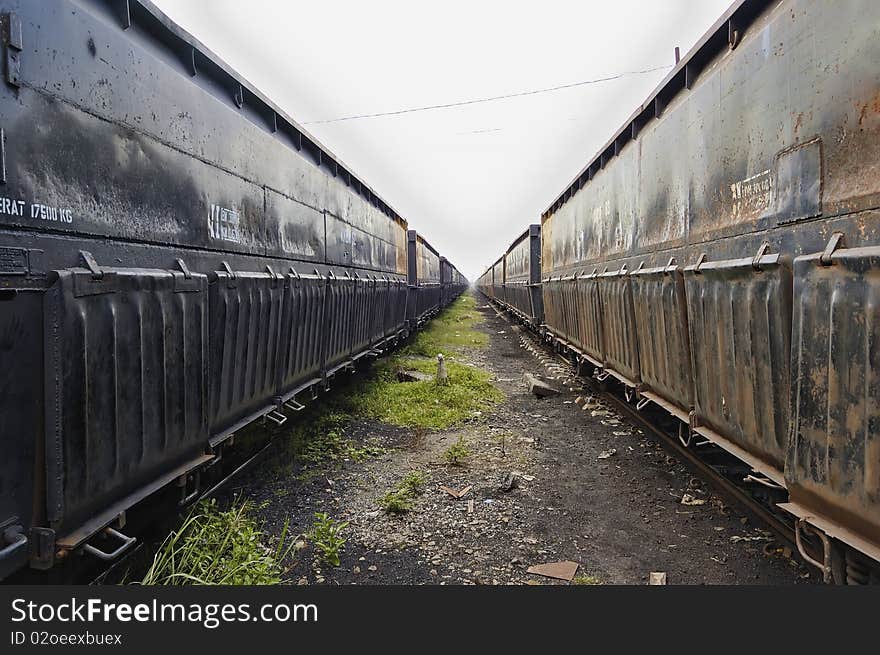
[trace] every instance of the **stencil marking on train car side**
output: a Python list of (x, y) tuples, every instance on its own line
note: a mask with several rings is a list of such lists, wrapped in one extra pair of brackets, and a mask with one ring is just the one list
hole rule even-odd
[(61, 222), (69, 224), (73, 222), (73, 214), (72, 210), (68, 208), (46, 205), (41, 203), (24, 201), (20, 199), (5, 197), (0, 197), (0, 214), (50, 222)]
[(237, 243), (241, 243), (240, 230), (240, 212), (236, 210), (223, 207), (218, 205), (211, 204), (208, 222), (209, 237), (215, 239)]
[(742, 218), (761, 214), (770, 207), (773, 187), (771, 171), (767, 169), (730, 185), (733, 207), (733, 214), (735, 218)]

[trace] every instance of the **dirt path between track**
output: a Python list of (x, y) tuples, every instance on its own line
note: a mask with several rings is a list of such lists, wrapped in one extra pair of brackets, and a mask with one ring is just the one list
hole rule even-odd
[[(486, 321), (480, 329), (490, 335), (489, 346), (458, 359), (492, 373), (494, 383), (507, 395), (502, 404), (455, 429), (437, 432), (387, 426), (368, 421), (356, 421), (345, 435), (359, 441), (372, 438), (391, 450), (360, 463), (349, 462), (328, 474), (309, 478), (296, 469), (270, 476), (271, 458), (238, 483), (236, 491), (255, 502), (268, 532), (277, 534), (286, 519), (294, 533), (307, 533), (315, 511), (349, 523), (342, 533), (346, 540), (338, 568), (316, 563), (310, 542), (304, 539), (287, 576), (294, 584), (543, 584), (557, 581), (527, 573), (530, 565), (566, 560), (579, 563), (577, 583), (646, 584), (651, 571), (666, 572), (669, 584), (787, 584), (810, 581), (807, 572), (764, 532), (707, 490), (684, 466), (607, 408), (584, 412), (575, 402), (578, 393), (568, 390), (544, 400), (533, 397), (523, 381), (523, 373), (547, 374), (539, 361), (521, 346), (519, 333), (480, 298), (477, 304)], [(405, 514), (391, 516), (381, 509), (377, 500), (412, 470), (423, 471), (427, 479), (425, 491)], [(463, 467), (446, 464), (442, 453), (461, 436), (471, 453)], [(440, 484), (455, 490), (472, 487), (461, 500), (440, 489)], [(503, 482), (515, 473), (516, 485), (505, 491)], [(698, 504), (681, 504), (686, 493)]]

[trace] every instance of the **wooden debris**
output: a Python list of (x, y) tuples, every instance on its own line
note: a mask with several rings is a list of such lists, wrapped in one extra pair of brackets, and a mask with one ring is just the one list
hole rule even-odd
[(667, 572), (651, 572), (649, 576), (649, 585), (667, 585)]
[(527, 568), (527, 572), (533, 574), (563, 580), (570, 582), (574, 577), (580, 564), (570, 561), (562, 561), (536, 565)]
[(444, 491), (453, 497), (457, 499), (463, 498), (472, 488), (472, 485), (469, 485), (460, 490), (455, 490), (446, 486), (441, 485), (440, 489)]
[(558, 389), (545, 382), (537, 377), (527, 372), (524, 377), (531, 393), (537, 397), (542, 398), (557, 395), (561, 392)]

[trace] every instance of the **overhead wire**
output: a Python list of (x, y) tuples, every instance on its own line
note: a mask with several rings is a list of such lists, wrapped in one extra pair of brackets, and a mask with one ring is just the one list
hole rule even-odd
[(543, 88), (500, 95), (439, 104), (406, 108), (382, 112), (359, 114), (328, 119), (309, 121), (302, 124), (306, 125), (324, 124), (401, 115), (419, 112), (447, 109), (497, 101), (513, 98), (529, 96), (553, 92), (611, 81), (630, 76), (650, 73), (671, 68), (672, 64), (636, 71), (628, 71), (609, 76)]

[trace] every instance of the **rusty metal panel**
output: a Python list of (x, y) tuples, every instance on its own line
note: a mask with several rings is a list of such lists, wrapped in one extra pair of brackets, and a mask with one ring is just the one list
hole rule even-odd
[(794, 262), (794, 298), (792, 361), (792, 436), (784, 471), (792, 500), (835, 520), (880, 545), (880, 367), (880, 246), (839, 249), (823, 261), (820, 253), (799, 257)]
[(561, 282), (554, 278), (545, 278), (542, 282), (542, 290), (545, 315), (544, 320), (546, 327), (554, 333), (558, 334), (562, 332), (562, 313)]
[(596, 279), (601, 312), (600, 321), (603, 338), (603, 366), (629, 386), (636, 386), (640, 380), (639, 354), (632, 294), (629, 277), (625, 269), (601, 273)]
[(150, 3), (125, 0), (130, 9), (128, 26), (119, 24), (117, 0), (58, 0), (51, 2), (4, 0), (4, 12), (14, 12), (20, 20), (23, 51), (20, 61), (20, 88), (7, 94), (0, 107), (4, 132), (7, 175), (4, 196), (21, 202), (14, 215), (0, 211), (0, 224), (33, 227), (50, 222), (53, 230), (192, 247), (196, 245), (218, 251), (254, 252), (282, 258), (324, 259), (323, 211), (331, 212), (360, 233), (350, 241), (353, 264), (389, 272), (401, 272), (404, 221), (300, 126)]
[(598, 288), (599, 284), (599, 275), (594, 273), (586, 276), (579, 276), (574, 282), (575, 293), (571, 302), (573, 311), (576, 311), (577, 318), (578, 341), (583, 352), (595, 363), (601, 365), (604, 360), (605, 349), (603, 339), (602, 310)]
[[(566, 272), (576, 265), (605, 260), (610, 253), (640, 254), (660, 248), (768, 229), (818, 216), (829, 217), (877, 207), (880, 190), (880, 150), (876, 146), (880, 128), (880, 88), (874, 65), (880, 55), (876, 26), (880, 18), (880, 5), (872, 0), (831, 3), (820, 0), (785, 0), (781, 2), (746, 1), (736, 10), (738, 35), (735, 49), (728, 46), (729, 26), (723, 23), (710, 31), (561, 194), (544, 214), (543, 229), (551, 234), (544, 251), (548, 272)], [(635, 198), (638, 220), (628, 221), (631, 199)]]
[(782, 471), (787, 443), (789, 413), (788, 409), (791, 319), (791, 266), (781, 255), (773, 254), (740, 259), (698, 263), (684, 268), (684, 275), (687, 298), (689, 335), (693, 365), (695, 418), (699, 430), (706, 428), (755, 456), (776, 471)]
[(522, 317), (533, 323), (540, 324), (543, 319), (543, 309), (540, 288), (541, 273), (540, 246), (540, 225), (532, 225), (509, 247), (503, 259), (505, 281), (504, 288), (504, 302)]
[(671, 262), (668, 266), (635, 270), (630, 276), (639, 353), (640, 376), (644, 391), (652, 392), (679, 408), (687, 416), (693, 406), (693, 389), (687, 316), (687, 307), (683, 275), (680, 267)]
[(274, 407), (278, 374), (282, 311), (285, 287), (283, 276), (272, 273), (236, 272), (224, 271), (214, 273), (210, 289), (210, 372), (211, 404), (210, 427), (212, 437), (219, 437), (230, 433)]
[(324, 304), (326, 288), (326, 279), (318, 275), (307, 275), (289, 274), (285, 281), (283, 304), (282, 335), (279, 346), (280, 360), (277, 393), (283, 399), (303, 385), (321, 378), (324, 330)]
[(47, 519), (55, 530), (68, 531), (159, 474), (206, 447), (208, 436), (206, 379), (208, 348), (208, 286), (206, 276), (159, 270), (104, 268), (99, 277), (87, 269), (59, 270), (57, 282), (45, 293), (46, 331), (46, 396), (53, 401), (46, 406)]

